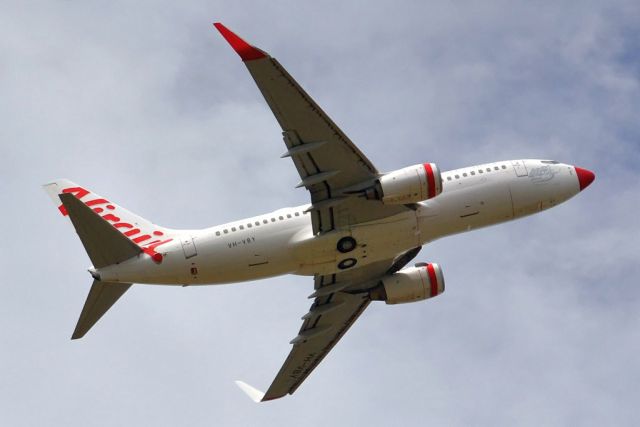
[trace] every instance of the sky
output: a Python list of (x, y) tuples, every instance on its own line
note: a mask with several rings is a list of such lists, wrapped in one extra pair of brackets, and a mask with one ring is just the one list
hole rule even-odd
[[(637, 211), (640, 207), (640, 5), (637, 1), (531, 2), (491, 1), (313, 1), (148, 1), (1, 2), (0, 29), (0, 191), (4, 199), (0, 268), (4, 273), (0, 313), (0, 425), (56, 425), (79, 426), (134, 425), (402, 425), (493, 426), (638, 425), (640, 421), (640, 303)], [(134, 286), (82, 340), (69, 341), (91, 282), (86, 270), (90, 263), (71, 225), (60, 216), (40, 185), (65, 176), (159, 224), (174, 228), (199, 228), (309, 202), (290, 160), (278, 158), (284, 150), (279, 128), (241, 61), (210, 24), (219, 21), (276, 57), (382, 172), (421, 162), (435, 162), (444, 170), (505, 159), (548, 158), (594, 170), (598, 178), (588, 189), (566, 203), (532, 217), (435, 241), (424, 248), (418, 260), (440, 263), (448, 285), (442, 296), (422, 302), (396, 306), (374, 303), (294, 395), (258, 406), (232, 383), (238, 378), (265, 390), (283, 363), (308, 305), (313, 282), (307, 277), (286, 276), (230, 286), (186, 287)]]

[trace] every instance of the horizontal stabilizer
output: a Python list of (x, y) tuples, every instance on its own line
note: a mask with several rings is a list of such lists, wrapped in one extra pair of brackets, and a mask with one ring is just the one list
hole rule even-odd
[(235, 382), (238, 387), (250, 397), (253, 401), (257, 403), (261, 402), (263, 398), (265, 393), (257, 389), (242, 381), (236, 380)]
[(82, 338), (118, 299), (128, 290), (131, 285), (130, 283), (118, 283), (94, 281), (86, 300), (75, 329), (71, 339), (75, 339)]
[(95, 268), (100, 268), (127, 260), (141, 253), (142, 249), (71, 193), (59, 194), (59, 196), (84, 246), (87, 253)]

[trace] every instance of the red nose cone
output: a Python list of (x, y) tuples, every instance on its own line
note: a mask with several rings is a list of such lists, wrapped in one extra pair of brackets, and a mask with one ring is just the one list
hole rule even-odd
[(588, 186), (593, 182), (595, 178), (595, 174), (588, 170), (574, 166), (578, 178), (580, 190), (581, 191)]

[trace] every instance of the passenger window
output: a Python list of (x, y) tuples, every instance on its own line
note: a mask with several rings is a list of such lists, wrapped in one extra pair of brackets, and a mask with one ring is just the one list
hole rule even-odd
[(271, 222), (276, 222), (276, 219), (275, 218), (271, 218)]
[(259, 221), (255, 221), (254, 225), (255, 224), (257, 226), (261, 225), (260, 224), (260, 222)]
[(224, 234), (228, 234), (228, 229), (225, 229), (223, 230)]
[(237, 231), (236, 230), (236, 227), (232, 227), (231, 230), (233, 232)]
[(491, 172), (491, 168), (486, 168), (487, 173), (488, 172)]
[(291, 214), (287, 214), (287, 218), (292, 218)]
[(467, 173), (463, 173), (463, 177), (467, 177)]
[(239, 227), (240, 230), (243, 230), (244, 228), (243, 224), (242, 226), (241, 224)]
[(503, 168), (501, 169), (506, 169), (506, 166), (504, 165), (500, 166)]
[(457, 179), (461, 178), (460, 177), (460, 176), (456, 174), (455, 177)]
[(247, 228), (252, 228), (252, 224), (251, 223), (247, 223)]
[(277, 217), (280, 219), (278, 220), (282, 220), (285, 218), (282, 216)]
[(497, 165), (496, 167), (495, 165), (494, 170), (498, 171), (499, 169)]
[(470, 173), (471, 175), (475, 175), (475, 171), (471, 171)]
[(266, 219), (264, 219), (263, 222), (263, 224), (268, 224), (268, 220)]
[(451, 176), (447, 176), (447, 180), (450, 181), (452, 180)]
[(295, 216), (299, 216), (299, 212), (295, 212)]
[(479, 174), (482, 174), (483, 172), (482, 168), (481, 170), (480, 168), (478, 171)]
[(220, 236), (221, 235), (220, 231), (216, 231), (216, 236)]

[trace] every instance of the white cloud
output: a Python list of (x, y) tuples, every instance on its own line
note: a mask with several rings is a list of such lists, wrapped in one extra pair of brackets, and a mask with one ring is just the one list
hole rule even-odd
[[(2, 33), (0, 187), (5, 198), (5, 243), (0, 249), (5, 291), (0, 303), (0, 423), (8, 425), (219, 424), (381, 425), (430, 423), (438, 425), (637, 425), (639, 320), (638, 263), (638, 117), (640, 110), (636, 46), (640, 14), (634, 2), (547, 3), (471, 2), (459, 7), (446, 2), (316, 2), (255, 2), (251, 4), (90, 2), (20, 3), (6, 5), (0, 18)], [(204, 226), (308, 201), (305, 191), (292, 189), (298, 180), (292, 164), (278, 158), (283, 149), (279, 129), (241, 62), (209, 25), (217, 19), (275, 55), (382, 171), (433, 159), (447, 168), (505, 158), (550, 157), (596, 170), (597, 180), (587, 191), (558, 208), (518, 222), (445, 239), (426, 246), (419, 258), (442, 263), (448, 290), (433, 301), (399, 307), (373, 306), (293, 397), (258, 406), (247, 400), (231, 381), (239, 377), (259, 387), (267, 387), (286, 356), (312, 285), (306, 277), (284, 277), (242, 285), (180, 289), (137, 286), (80, 342), (68, 341), (88, 288), (87, 259), (71, 227), (59, 218), (39, 185), (61, 175), (82, 183), (167, 226)]]

